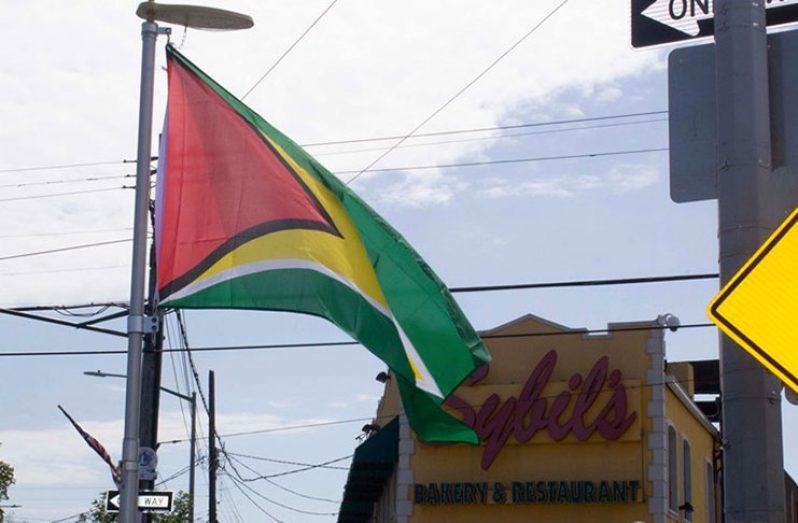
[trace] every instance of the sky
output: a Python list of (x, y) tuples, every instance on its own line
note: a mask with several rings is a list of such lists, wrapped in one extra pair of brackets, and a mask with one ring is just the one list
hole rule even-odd
[[(185, 55), (234, 94), (244, 101), (346, 181), (373, 162), (397, 140), (360, 140), (408, 134), (473, 81), (477, 80), (416, 132), (435, 135), (408, 139), (372, 168), (350, 186), (399, 230), (450, 287), (705, 273), (717, 272), (717, 214), (715, 201), (676, 204), (669, 198), (667, 60), (671, 47), (631, 49), (627, 3), (616, 1), (424, 1), (306, 0), (291, 2), (220, 0), (211, 5), (250, 14), (256, 23), (251, 30), (226, 33), (172, 28), (171, 40)], [(128, 300), (133, 196), (133, 181), (140, 67), (140, 21), (135, 15), (136, 1), (35, 1), (4, 4), (0, 27), (0, 116), (0, 307), (124, 302)], [(218, 431), (230, 456), (220, 476), (220, 521), (334, 522), (349, 462), (364, 423), (374, 414), (383, 386), (373, 378), (384, 366), (359, 346), (194, 353), (194, 366), (206, 397), (209, 369), (215, 372)], [(72, 521), (101, 492), (113, 487), (106, 467), (82, 441), (56, 407), (62, 405), (118, 459), (121, 455), (124, 380), (89, 378), (84, 370), (125, 373), (124, 355), (0, 357), (0, 459), (15, 466), (17, 483), (10, 491), (10, 522)], [(706, 323), (705, 307), (717, 290), (716, 280), (677, 283), (456, 294), (459, 303), (476, 329), (489, 329), (530, 313), (569, 327), (603, 329), (608, 323), (647, 320), (672, 312), (685, 324)], [(345, 335), (319, 319), (271, 312), (188, 311), (183, 315), (190, 347), (348, 341)], [(125, 349), (122, 338), (0, 315), (0, 352)], [(188, 406), (169, 396), (162, 397), (159, 474), (165, 489), (186, 490)], [(666, 333), (668, 360), (717, 358), (717, 333), (713, 327)], [(175, 354), (164, 358), (163, 385), (186, 394), (194, 385), (186, 355)], [(156, 57), (155, 142), (166, 102), (165, 37), (160, 37)], [(332, 460), (331, 468), (320, 467), (241, 485), (233, 477), (277, 474)], [(206, 467), (198, 470), (198, 521), (207, 516)], [(326, 14), (265, 78), (260, 78), (328, 6)], [(181, 347), (176, 317), (166, 318), (167, 347)], [(784, 403), (785, 433), (798, 427), (794, 406)], [(533, 158), (546, 160), (450, 167), (444, 165)], [(784, 466), (796, 476), (798, 455), (787, 450)], [(453, 134), (447, 131), (526, 125), (542, 125)], [(201, 434), (207, 438), (207, 421), (200, 406)], [(59, 249), (97, 243), (104, 245), (63, 251)], [(70, 312), (96, 313), (98, 306)], [(106, 323), (124, 331), (124, 321)]]

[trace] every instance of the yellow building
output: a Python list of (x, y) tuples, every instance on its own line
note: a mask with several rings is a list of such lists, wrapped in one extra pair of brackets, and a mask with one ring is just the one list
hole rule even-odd
[(477, 431), (482, 445), (427, 445), (417, 440), (400, 413), (399, 397), (389, 378), (374, 423), (363, 428), (372, 435), (356, 450), (339, 515), (339, 523), (492, 523), (590, 521), (596, 523), (671, 522), (718, 523), (719, 513), (717, 468), (718, 432), (692, 400), (692, 368), (688, 363), (666, 367), (662, 320), (611, 325), (604, 335), (589, 334), (583, 329), (572, 329), (529, 315), (482, 334), (494, 358), (491, 364), (477, 371), (447, 402), (452, 411)]

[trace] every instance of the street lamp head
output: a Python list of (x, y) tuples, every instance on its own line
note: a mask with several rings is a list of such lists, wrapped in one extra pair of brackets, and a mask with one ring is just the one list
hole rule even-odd
[(160, 4), (153, 1), (141, 2), (135, 13), (141, 18), (151, 22), (158, 21), (196, 29), (219, 30), (232, 30), (247, 29), (253, 27), (254, 23), (251, 17), (243, 14), (221, 9), (200, 6), (167, 4)]
[(96, 371), (84, 371), (83, 374), (88, 376), (106, 378), (106, 377), (123, 378), (127, 377), (125, 374), (111, 373), (98, 370)]

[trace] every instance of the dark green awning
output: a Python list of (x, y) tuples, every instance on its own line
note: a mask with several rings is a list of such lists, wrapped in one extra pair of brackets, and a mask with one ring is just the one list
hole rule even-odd
[(399, 428), (398, 418), (394, 418), (392, 421), (356, 448), (344, 490), (343, 500), (339, 512), (338, 523), (365, 523), (371, 518), (375, 502), (378, 500), (398, 460), (398, 450)]

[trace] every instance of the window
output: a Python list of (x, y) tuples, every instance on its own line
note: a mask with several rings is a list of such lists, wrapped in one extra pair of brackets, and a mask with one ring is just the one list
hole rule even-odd
[(683, 482), (683, 504), (685, 508), (683, 511), (685, 521), (692, 521), (692, 510), (688, 510), (688, 507), (692, 507), (692, 495), (691, 460), (691, 450), (689, 442), (685, 439), (682, 446)]
[(668, 448), (668, 508), (674, 512), (678, 512), (678, 486), (677, 463), (677, 443), (676, 432), (673, 426), (668, 426), (668, 440), (667, 444)]
[(713, 466), (710, 462), (705, 462), (706, 500), (706, 518), (708, 523), (716, 523), (716, 510), (715, 487), (715, 478)]

